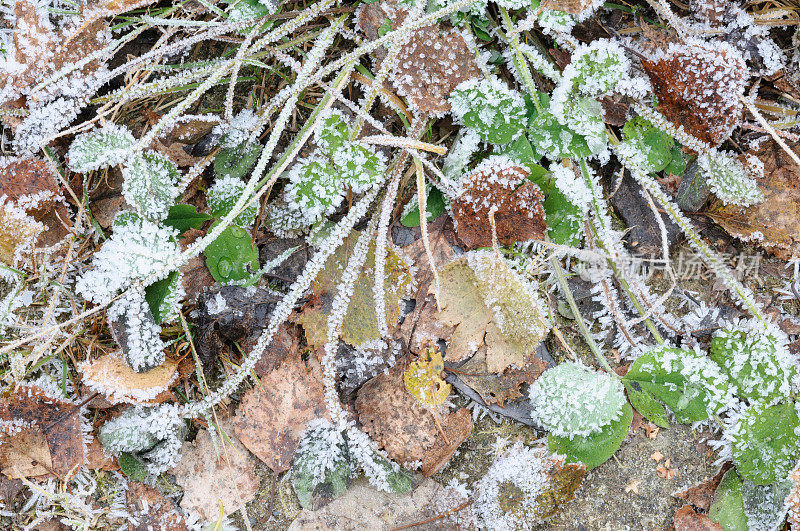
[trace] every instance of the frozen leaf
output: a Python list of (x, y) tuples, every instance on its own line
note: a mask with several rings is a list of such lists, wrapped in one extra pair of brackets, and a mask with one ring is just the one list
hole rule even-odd
[(579, 464), (566, 464), (563, 456), (550, 455), (545, 448), (529, 448), (518, 443), (495, 461), (478, 483), (475, 494), (474, 509), (481, 529), (530, 529), (556, 514), (561, 506), (572, 499), (586, 474), (586, 467)]
[(791, 481), (780, 479), (774, 483), (767, 485), (757, 485), (745, 479), (742, 484), (742, 496), (745, 513), (747, 517), (748, 524), (750, 531), (771, 531), (779, 528), (786, 518), (788, 507), (785, 501), (791, 491)]
[(136, 529), (150, 529), (162, 531), (188, 531), (188, 527), (175, 502), (161, 495), (157, 489), (135, 481), (129, 483), (126, 496), (128, 513), (139, 523)]
[(194, 442), (185, 442), (181, 451), (182, 458), (179, 464), (171, 470), (177, 483), (184, 489), (184, 495), (180, 503), (181, 508), (188, 511), (195, 511), (206, 521), (218, 519), (220, 514), (229, 515), (254, 498), (259, 486), (259, 478), (255, 473), (253, 464), (248, 452), (241, 444), (230, 436), (232, 432), (223, 421), (221, 429), (225, 430), (227, 436), (217, 438), (219, 451), (215, 446), (208, 430), (201, 430)]
[(212, 218), (207, 214), (196, 211), (196, 206), (187, 204), (177, 204), (170, 207), (167, 217), (163, 220), (163, 224), (176, 230), (181, 235), (191, 229), (200, 229), (203, 223)]
[(676, 511), (673, 518), (675, 531), (723, 531), (723, 528), (718, 524), (712, 521), (707, 515), (698, 513), (689, 505), (685, 505)]
[(626, 403), (622, 385), (619, 380), (605, 373), (595, 371), (574, 362), (564, 362), (546, 371), (531, 385), (529, 393), (533, 407), (532, 417), (554, 435), (562, 437), (587, 436), (598, 432), (623, 416), (623, 407)]
[(475, 56), (463, 34), (455, 29), (443, 31), (437, 26), (426, 26), (414, 32), (408, 42), (404, 44), (398, 55), (393, 75), (393, 82), (400, 96), (406, 97), (412, 109), (418, 109), (427, 116), (441, 116), (450, 110), (450, 104), (447, 99), (456, 87), (464, 81), (482, 76)]
[(314, 132), (314, 143), (329, 154), (332, 154), (338, 148), (349, 140), (351, 132), (350, 127), (343, 113), (337, 109), (330, 108), (320, 119), (320, 125)]
[(363, 145), (347, 142), (334, 151), (332, 159), (334, 164), (336, 177), (342, 190), (348, 187), (355, 193), (359, 194), (363, 193), (374, 187), (381, 175), (386, 171), (385, 162), (382, 156)]
[(391, 459), (405, 466), (421, 461), (423, 474), (429, 477), (444, 466), (461, 443), (472, 432), (472, 417), (468, 410), (463, 408), (454, 412), (439, 413), (439, 420), (450, 444), (444, 440), (430, 411), (408, 392), (404, 384), (402, 366), (396, 365), (387, 372), (380, 374), (362, 386), (355, 403), (356, 411), (365, 432), (385, 451)]
[(531, 240), (542, 240), (547, 228), (544, 209), (542, 204), (544, 197), (539, 187), (526, 179), (530, 172), (504, 157), (490, 157), (461, 182), (459, 195), (450, 201), (458, 236), (466, 245), (468, 249), (492, 246), (492, 230), (489, 218), (490, 209), (494, 211), (498, 242), (504, 245)]
[(664, 50), (657, 52), (641, 62), (651, 82), (658, 101), (658, 109), (676, 128), (682, 126), (686, 132), (713, 146), (721, 144), (741, 121), (743, 107), (739, 98), (743, 96), (749, 70), (740, 54), (729, 45), (717, 42), (710, 44), (692, 38), (685, 44), (671, 44)]
[(572, 438), (557, 436), (552, 433), (548, 434), (548, 447), (551, 452), (567, 456), (568, 462), (581, 462), (591, 469), (596, 467), (608, 460), (619, 448), (627, 435), (632, 421), (633, 411), (630, 405), (626, 403), (621, 408), (621, 417), (604, 426), (599, 432), (586, 436), (576, 436)]
[(771, 406), (767, 406), (762, 403), (757, 403), (748, 407), (730, 429), (729, 436), (731, 440), (733, 459), (739, 473), (745, 478), (758, 485), (766, 485), (787, 477), (800, 455), (800, 421), (794, 402)]
[(180, 271), (171, 271), (167, 277), (156, 282), (146, 287), (144, 296), (150, 310), (157, 325), (177, 318), (179, 309), (179, 301), (183, 296)]
[[(628, 371), (624, 379), (626, 385), (637, 386), (646, 394), (656, 398), (668, 406), (679, 422), (688, 423), (703, 420), (714, 414), (727, 404), (731, 398), (727, 377), (715, 364), (711, 359), (702, 354), (690, 350), (669, 348), (658, 348), (644, 353), (637, 358)], [(656, 419), (637, 408), (646, 417), (664, 427), (664, 418)]]
[[(445, 208), (445, 201), (444, 196), (438, 188), (433, 187), (429, 187), (429, 191), (427, 191), (426, 204), (426, 221), (429, 222), (434, 220), (444, 212)], [(403, 226), (411, 228), (416, 227), (420, 225), (420, 217), (419, 206), (416, 200), (413, 200), (408, 204), (414, 206), (404, 214), (401, 220)]]
[(440, 272), (440, 302), (443, 309), (437, 315), (437, 319), (445, 324), (456, 327), (449, 341), (447, 357), (449, 361), (460, 361), (475, 353), (485, 344), (487, 367), (490, 372), (501, 373), (512, 365), (522, 369), (532, 358), (539, 343), (544, 337), (549, 327), (544, 318), (544, 313), (534, 287), (512, 270), (504, 260), (496, 261), (493, 252), (471, 252), (468, 258), (460, 258), (446, 265)]
[[(210, 244), (205, 249), (206, 264), (211, 274), (217, 282), (224, 285), (232, 282), (250, 279), (259, 268), (258, 255), (251, 236), (244, 228), (234, 225), (230, 225)], [(208, 230), (213, 230), (214, 225)]]
[(407, 390), (425, 406), (435, 409), (446, 401), (451, 391), (451, 386), (443, 381), (441, 375), (444, 369), (444, 365), (441, 353), (434, 347), (429, 347), (420, 354), (420, 358), (411, 362), (402, 376)]
[(156, 323), (145, 298), (144, 292), (139, 289), (130, 291), (110, 305), (107, 313), (114, 338), (121, 348), (123, 357), (134, 371), (139, 372), (149, 371), (164, 362), (166, 345), (160, 338), (160, 328)]
[[(530, 124), (528, 136), (529, 140), (536, 152), (547, 156), (550, 160), (557, 161), (566, 158), (588, 157), (595, 153), (595, 145), (589, 145), (587, 138), (571, 128), (567, 125), (561, 123), (549, 109), (544, 109), (541, 113), (537, 113)], [(598, 115), (589, 120), (602, 125), (602, 120)]]
[(631, 157), (637, 160), (647, 161), (641, 167), (650, 173), (662, 171), (670, 164), (674, 156), (675, 141), (669, 134), (658, 129), (645, 119), (637, 116), (626, 123), (623, 127), (624, 143), (628, 145), (632, 151), (639, 153), (645, 157)]
[(324, 216), (333, 212), (341, 203), (343, 198), (342, 187), (334, 167), (321, 157), (317, 156), (309, 159), (298, 161), (289, 172), (289, 179), (285, 191), (286, 200), (290, 209), (295, 212), (307, 225), (317, 222)]
[(563, 76), (566, 82), (571, 82), (576, 90), (585, 95), (595, 97), (607, 94), (612, 91), (628, 72), (630, 67), (629, 62), (621, 46), (607, 39), (598, 39), (588, 45), (581, 46), (573, 52), (569, 65), (564, 69)]
[(179, 192), (178, 187), (179, 174), (175, 165), (167, 158), (153, 151), (146, 151), (127, 160), (123, 167), (123, 195), (128, 203), (136, 206), (138, 211), (145, 217), (156, 220), (165, 219)]
[(800, 256), (800, 196), (800, 190), (796, 184), (800, 179), (800, 170), (788, 154), (774, 142), (768, 139), (754, 152), (749, 153), (749, 157), (757, 157), (764, 165), (762, 174), (755, 177), (757, 183), (764, 200), (760, 203), (746, 208), (731, 204), (725, 205), (721, 200), (709, 208), (709, 216), (731, 234), (745, 241), (749, 241), (761, 246), (778, 257), (787, 260), (796, 255)]
[[(220, 219), (229, 214), (235, 204), (243, 194), (246, 184), (239, 179), (225, 176), (217, 179), (207, 193), (207, 200), (210, 213), (214, 217)], [(233, 221), (234, 224), (244, 227), (252, 225), (256, 218), (258, 210), (258, 204), (254, 203), (244, 209)]]
[(714, 151), (702, 154), (697, 159), (700, 174), (706, 181), (711, 190), (720, 199), (726, 204), (733, 204), (746, 207), (764, 201), (764, 195), (753, 178), (746, 170), (743, 164), (730, 153)]
[(742, 481), (735, 469), (731, 469), (725, 475), (715, 493), (713, 502), (708, 513), (709, 517), (715, 522), (722, 525), (725, 530), (745, 531), (748, 530), (748, 526), (747, 517), (744, 510), (744, 506), (742, 494)]
[[(218, 177), (226, 177), (232, 179), (240, 179), (246, 175), (255, 165), (262, 151), (262, 146), (257, 143), (244, 143), (233, 147), (223, 147), (214, 159), (214, 170)], [(220, 142), (224, 144), (225, 140), (224, 137)]]
[(79, 135), (72, 142), (67, 154), (68, 167), (73, 171), (83, 173), (122, 163), (128, 158), (131, 149), (135, 144), (135, 139), (130, 131), (124, 127), (109, 122), (105, 127)]
[(326, 415), (321, 367), (314, 362), (310, 367), (298, 356), (285, 360), (278, 368), (260, 377), (257, 384), (243, 395), (241, 403), (233, 419), (233, 427), (238, 438), (245, 446), (276, 473), (288, 470), (307, 423), (314, 418), (320, 418)]
[(178, 364), (175, 360), (169, 359), (153, 369), (146, 372), (135, 372), (121, 357), (119, 353), (110, 353), (92, 361), (86, 361), (79, 366), (83, 384), (92, 390), (100, 393), (112, 403), (150, 404), (162, 401), (166, 398), (172, 398), (171, 394), (167, 392), (171, 384), (176, 381)]
[[(345, 266), (357, 239), (356, 233), (352, 233), (328, 260), (323, 270), (316, 278), (313, 285), (315, 296), (314, 302), (304, 309), (298, 321), (304, 328), (306, 337), (309, 343), (318, 347), (323, 345), (327, 339), (327, 322), (333, 300)], [(342, 328), (341, 339), (347, 343), (357, 347), (370, 341), (382, 339), (375, 310), (374, 281), (374, 254), (375, 244), (371, 243), (367, 256), (356, 283)], [(412, 286), (413, 278), (410, 269), (410, 265), (397, 249), (389, 248), (386, 261), (384, 287), (386, 321), (390, 327), (395, 325), (399, 319), (401, 299), (406, 296)]]
[(51, 163), (43, 159), (35, 158), (9, 157), (0, 157), (0, 196), (5, 195), (7, 200), (12, 201), (17, 205), (35, 218), (41, 218), (41, 214), (52, 207), (54, 202), (60, 195), (60, 188), (57, 175)]
[(0, 400), (0, 468), (4, 474), (12, 478), (20, 475), (27, 477), (54, 474), (62, 479), (75, 473), (84, 464), (85, 456), (82, 409), (71, 402), (50, 396), (36, 386), (20, 386), (10, 395)]
[(521, 96), (507, 87), (504, 82), (496, 78), (489, 79), (472, 79), (460, 83), (452, 93), (450, 102), (454, 116), (467, 127), (479, 134), (484, 140), (493, 144), (505, 144), (511, 142), (524, 130), (526, 123), (525, 104)]

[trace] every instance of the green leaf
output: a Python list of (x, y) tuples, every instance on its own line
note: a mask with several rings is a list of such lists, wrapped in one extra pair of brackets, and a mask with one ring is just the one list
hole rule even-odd
[(664, 172), (667, 174), (683, 176), (686, 170), (688, 164), (686, 156), (679, 145), (677, 144), (671, 149), (671, 159), (668, 165), (664, 168)]
[[(244, 193), (246, 185), (243, 181), (237, 178), (227, 177), (221, 177), (216, 180), (207, 193), (207, 198), (208, 206), (212, 216), (216, 218), (222, 218), (228, 215), (233, 209), (236, 203)], [(254, 203), (246, 207), (233, 221), (234, 224), (242, 226), (248, 226), (253, 224), (257, 216), (258, 210), (258, 204)]]
[(635, 117), (623, 126), (623, 135), (627, 144), (633, 149), (644, 154), (648, 164), (647, 171), (652, 173), (663, 170), (671, 163), (673, 156), (674, 139), (668, 134), (655, 127), (646, 119), (639, 117)]
[(711, 189), (717, 197), (727, 204), (734, 204), (746, 207), (764, 201), (764, 195), (757, 183), (745, 170), (741, 162), (728, 152), (717, 151), (701, 154), (697, 160), (701, 172), (707, 179)]
[(74, 172), (84, 173), (102, 168), (106, 166), (118, 164), (125, 159), (136, 141), (130, 131), (124, 127), (111, 124), (104, 128), (79, 135), (75, 138), (70, 146), (67, 156), (68, 166)]
[(715, 492), (712, 504), (709, 509), (708, 515), (711, 520), (721, 525), (727, 531), (749, 531), (747, 517), (744, 508), (742, 492), (742, 482), (735, 469), (731, 469), (724, 476)]
[(541, 155), (536, 153), (530, 141), (525, 135), (522, 135), (512, 142), (504, 145), (495, 147), (493, 153), (500, 155), (505, 155), (513, 160), (521, 163), (527, 166), (538, 166), (538, 163), (541, 159)]
[(623, 407), (623, 414), (621, 418), (604, 427), (600, 432), (585, 437), (577, 436), (572, 438), (556, 436), (552, 434), (548, 434), (548, 447), (551, 452), (566, 455), (568, 462), (580, 462), (585, 464), (588, 469), (595, 468), (606, 461), (619, 449), (629, 430), (633, 416), (633, 411), (630, 405), (626, 403)]
[(790, 402), (767, 407), (763, 404), (757, 403), (748, 407), (733, 427), (730, 434), (733, 458), (739, 472), (745, 478), (758, 485), (766, 485), (786, 478), (800, 456), (800, 438), (797, 434), (800, 430), (800, 420), (795, 404)]
[(766, 529), (777, 530), (783, 522), (789, 509), (789, 504), (784, 503), (792, 489), (793, 483), (789, 480), (780, 481), (767, 485), (757, 485), (750, 481), (746, 480), (742, 484), (742, 494), (744, 509), (750, 529)]
[(342, 188), (349, 186), (357, 194), (365, 192), (376, 184), (379, 176), (385, 171), (385, 165), (383, 159), (367, 147), (357, 143), (348, 142), (339, 147), (333, 154), (333, 161), (337, 178)]
[(330, 156), (337, 149), (349, 140), (351, 132), (342, 112), (335, 109), (331, 109), (328, 115), (321, 120), (321, 124), (315, 132), (314, 140), (317, 146), (326, 151)]
[(378, 37), (382, 37), (392, 30), (391, 24), (391, 20), (388, 18), (384, 18), (383, 22), (379, 28), (378, 29)]
[(542, 166), (534, 165), (528, 179), (537, 184), (545, 195), (544, 207), (548, 229), (548, 235), (553, 243), (575, 247), (579, 246), (582, 238), (582, 229), (583, 211), (581, 207), (572, 203), (557, 186), (554, 178)]
[(551, 113), (545, 111), (535, 118), (529, 132), (529, 139), (536, 151), (545, 154), (552, 160), (558, 160), (564, 158), (584, 158), (593, 154), (585, 138), (559, 122)]
[(650, 421), (663, 428), (669, 427), (669, 418), (663, 405), (656, 400), (651, 393), (643, 389), (639, 383), (635, 381), (623, 381), (624, 385), (626, 389), (630, 403), (638, 412)]
[(151, 284), (145, 288), (145, 297), (156, 324), (160, 324), (177, 315), (177, 296), (179, 284), (180, 272), (177, 270), (171, 272), (167, 277)]
[(723, 407), (729, 399), (728, 386), (728, 379), (709, 358), (694, 351), (674, 348), (657, 348), (640, 355), (631, 366), (625, 377), (625, 382), (637, 382), (643, 391), (653, 396), (668, 406), (680, 423), (688, 423), (703, 420)]
[(580, 46), (573, 54), (571, 61), (565, 71), (565, 76), (572, 77), (573, 86), (583, 93), (593, 96), (604, 94), (614, 89), (626, 72), (628, 64), (623, 49), (612, 41), (604, 39), (599, 39), (589, 45)]
[(183, 204), (177, 204), (170, 207), (169, 212), (163, 224), (167, 226), (176, 229), (180, 235), (191, 229), (199, 229), (205, 221), (212, 218), (208, 214), (197, 212), (195, 205)]
[(225, 176), (237, 179), (244, 177), (255, 165), (262, 151), (262, 146), (258, 143), (254, 142), (252, 143), (242, 144), (234, 148), (222, 148), (214, 159), (214, 167), (215, 173), (219, 176)]
[[(445, 211), (445, 201), (442, 192), (437, 188), (431, 187), (426, 200), (427, 219), (429, 222), (435, 219)], [(403, 226), (410, 227), (416, 227), (420, 225), (420, 218), (419, 205), (413, 209), (400, 220)]]
[(206, 264), (213, 278), (221, 284), (225, 285), (233, 281), (249, 279), (255, 271), (259, 270), (258, 252), (254, 246), (250, 234), (244, 229), (235, 225), (230, 225), (205, 249)]
[(340, 460), (335, 463), (332, 470), (327, 470), (321, 481), (315, 484), (315, 470), (311, 470), (305, 464), (301, 455), (297, 460), (302, 460), (299, 465), (296, 461), (292, 475), (292, 484), (302, 507), (307, 508), (311, 507), (312, 495), (324, 495), (330, 498), (337, 497), (346, 491), (349, 483), (349, 479), (352, 475), (352, 469), (350, 463), (346, 460)]
[(286, 186), (285, 191), (286, 201), (300, 212), (303, 218), (310, 224), (320, 221), (324, 216), (333, 212), (339, 205), (343, 198), (343, 187), (335, 168), (319, 155), (312, 155), (312, 158), (303, 160), (295, 164), (289, 172), (289, 181)]
[(177, 186), (179, 178), (179, 174), (176, 166), (170, 159), (154, 151), (145, 151), (127, 161), (122, 170), (123, 178), (122, 190), (126, 200), (131, 204), (136, 206), (145, 217), (156, 220), (165, 219), (179, 192)]
[(485, 140), (493, 144), (505, 144), (513, 141), (526, 125), (525, 108), (524, 99), (516, 92), (511, 90), (500, 80), (496, 78), (479, 80), (475, 79), (462, 82), (453, 92), (450, 99), (453, 113), (465, 126), (475, 131)]
[(118, 458), (118, 462), (121, 472), (131, 480), (141, 482), (145, 480), (148, 475), (147, 468), (133, 453), (126, 452), (122, 452)]

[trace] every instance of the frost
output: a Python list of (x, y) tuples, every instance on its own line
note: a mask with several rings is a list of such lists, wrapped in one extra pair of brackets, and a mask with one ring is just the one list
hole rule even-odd
[[(734, 158), (732, 153), (713, 150), (698, 156), (698, 162), (701, 171), (708, 181), (710, 188), (723, 202), (736, 204), (742, 206), (749, 206), (763, 201), (764, 197), (755, 180), (750, 176), (741, 162)], [(751, 167), (751, 171), (758, 171), (758, 166)]]
[(166, 218), (170, 208), (174, 203), (179, 191), (178, 187), (179, 173), (173, 162), (166, 157), (153, 151), (147, 151), (129, 158), (123, 166), (123, 193), (129, 204), (136, 206), (138, 211), (147, 218), (158, 220)]
[[(207, 192), (207, 199), (209, 210), (212, 216), (218, 218), (222, 218), (231, 212), (232, 208), (244, 192), (246, 185), (244, 182), (237, 178), (226, 176), (217, 179)], [(257, 204), (251, 204), (244, 209), (232, 222), (238, 225), (244, 227), (252, 225), (256, 218), (258, 210)]]
[(135, 372), (145, 372), (154, 368), (164, 362), (166, 345), (160, 338), (160, 327), (156, 324), (144, 295), (144, 291), (134, 289), (128, 291), (124, 296), (114, 302), (108, 309), (108, 318), (115, 331), (120, 330), (115, 334), (118, 342), (122, 348), (126, 361)]
[(67, 156), (70, 169), (75, 172), (84, 173), (102, 168), (106, 166), (112, 166), (122, 163), (128, 157), (130, 150), (135, 145), (135, 139), (127, 128), (110, 123), (101, 129), (82, 134), (76, 137), (70, 146)]

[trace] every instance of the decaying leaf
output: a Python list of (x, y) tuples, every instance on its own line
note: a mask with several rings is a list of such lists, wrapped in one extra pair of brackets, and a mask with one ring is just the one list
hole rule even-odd
[(402, 376), (407, 390), (424, 405), (430, 408), (435, 408), (443, 404), (447, 399), (451, 391), (451, 386), (444, 381), (441, 376), (444, 369), (442, 354), (434, 347), (429, 347), (420, 354), (420, 358), (411, 362)]
[(34, 215), (43, 213), (51, 207), (54, 201), (60, 194), (60, 187), (52, 165), (43, 159), (35, 158), (9, 157), (0, 157), (0, 196), (5, 195), (8, 200), (12, 201), (30, 214)]
[(135, 372), (122, 357), (119, 352), (113, 352), (102, 356), (98, 359), (82, 363), (79, 367), (82, 376), (83, 382), (88, 388), (101, 394), (111, 403), (149, 404), (160, 403), (173, 397), (167, 390), (178, 378), (178, 360), (168, 359), (162, 364), (149, 371), (140, 373)]
[(444, 466), (464, 439), (471, 433), (473, 424), (470, 412), (465, 407), (451, 413), (440, 407), (439, 420), (448, 441), (444, 440), (437, 427), (433, 414), (407, 391), (403, 379), (403, 365), (399, 363), (385, 373), (380, 374), (363, 385), (358, 394), (355, 404), (362, 427), (392, 459), (405, 466), (421, 461), (423, 474), (429, 477)]
[(515, 242), (542, 239), (547, 228), (543, 203), (544, 197), (539, 187), (527, 180), (528, 170), (515, 165), (509, 164), (494, 163), (483, 165), (463, 180), (461, 184), (462, 191), (451, 203), (457, 234), (469, 249), (492, 246), (492, 231), (489, 218), (489, 209), (494, 209), (497, 237), (500, 244), (509, 245)]
[(724, 528), (710, 519), (708, 515), (695, 512), (691, 505), (687, 504), (678, 509), (674, 516), (674, 525), (675, 531), (723, 531)]
[(790, 473), (788, 480), (792, 482), (790, 495), (786, 498), (786, 503), (789, 509), (788, 514), (788, 521), (791, 525), (792, 530), (800, 529), (800, 469), (796, 468)]
[(522, 396), (520, 389), (521, 385), (531, 383), (542, 374), (547, 367), (547, 363), (539, 358), (533, 358), (522, 368), (510, 367), (501, 373), (490, 372), (487, 365), (486, 352), (486, 347), (482, 346), (474, 356), (456, 369), (451, 369), (461, 380), (478, 393), (487, 404), (497, 404), (502, 405), (506, 402)]
[(177, 482), (184, 490), (184, 495), (179, 505), (185, 510), (198, 512), (204, 520), (217, 520), (220, 514), (229, 515), (254, 498), (259, 486), (259, 478), (255, 473), (249, 452), (234, 438), (228, 422), (222, 420), (221, 427), (225, 431), (226, 437), (218, 437), (219, 453), (215, 450), (209, 431), (204, 429), (197, 436), (195, 442), (185, 442), (181, 451), (182, 457), (178, 465), (171, 470)]
[(493, 252), (479, 251), (458, 259), (445, 266), (440, 273), (440, 301), (443, 309), (437, 314), (437, 318), (446, 324), (456, 326), (447, 348), (447, 359), (452, 362), (463, 360), (474, 354), (485, 344), (487, 348), (486, 355), (486, 365), (490, 372), (501, 373), (511, 366), (523, 368), (532, 360), (537, 346), (549, 329), (534, 289), (511, 269), (503, 259), (496, 260)]
[[(343, 271), (357, 239), (356, 233), (352, 233), (328, 260), (322, 272), (318, 275), (313, 284), (314, 302), (305, 307), (297, 322), (303, 326), (308, 343), (316, 347), (324, 345), (327, 339), (327, 322)], [(347, 313), (342, 326), (341, 339), (347, 343), (357, 347), (369, 341), (382, 339), (375, 310), (374, 279), (375, 246), (374, 241), (369, 248), (367, 257), (356, 282)], [(410, 271), (410, 265), (398, 249), (389, 247), (386, 260), (384, 285), (385, 301), (385, 318), (390, 328), (396, 324), (400, 315), (400, 301), (412, 289), (413, 277)]]
[(733, 47), (693, 40), (686, 44), (669, 44), (666, 49), (655, 53), (648, 59), (642, 60), (642, 64), (653, 85), (654, 93), (659, 103), (658, 110), (677, 127), (682, 126), (686, 132), (715, 147), (728, 138), (741, 119), (743, 107), (740, 98), (744, 94), (745, 84), (749, 76), (744, 59)]
[(544, 8), (568, 13), (577, 15), (591, 7), (593, 3), (591, 0), (544, 0), (541, 4)]
[(276, 473), (288, 470), (307, 424), (311, 419), (324, 417), (326, 413), (321, 368), (312, 356), (308, 365), (297, 355), (283, 362), (280, 367), (261, 377), (256, 385), (245, 393), (233, 421), (235, 433), (241, 442)]
[(157, 489), (135, 481), (130, 481), (128, 485), (127, 500), (127, 507), (130, 514), (139, 524), (133, 529), (144, 531), (149, 529), (163, 531), (188, 531), (188, 527), (183, 516), (178, 511), (175, 503), (161, 495)]
[(0, 400), (0, 470), (9, 477), (35, 477), (51, 474), (63, 478), (75, 473), (84, 462), (85, 456), (83, 437), (81, 408), (71, 403), (50, 397), (36, 386), (23, 386), (18, 388), (14, 394)]
[(731, 468), (730, 465), (723, 465), (718, 473), (704, 482), (673, 494), (675, 497), (679, 498), (696, 507), (706, 511), (708, 510), (713, 499), (714, 493), (726, 472)]
[[(764, 174), (756, 178), (759, 187), (764, 195), (764, 202), (745, 208), (731, 204), (726, 205), (719, 201), (709, 207), (709, 216), (731, 234), (746, 241), (751, 241), (757, 243), (780, 258), (787, 260), (800, 255), (800, 170), (787, 153), (775, 142), (768, 140), (754, 153), (764, 164)], [(793, 144), (792, 149), (796, 150), (798, 146)]]

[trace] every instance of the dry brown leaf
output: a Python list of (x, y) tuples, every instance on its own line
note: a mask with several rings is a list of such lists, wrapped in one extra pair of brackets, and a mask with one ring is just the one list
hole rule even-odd
[[(60, 186), (51, 164), (43, 159), (15, 157), (0, 157), (0, 196), (5, 195), (10, 200), (22, 207), (36, 218), (36, 214), (42, 214), (52, 206), (54, 200), (60, 193)], [(26, 206), (32, 197), (37, 196), (36, 205)]]
[(489, 218), (489, 209), (496, 208), (494, 215), (498, 240), (501, 245), (509, 245), (515, 242), (542, 239), (547, 228), (543, 203), (544, 197), (539, 187), (527, 180), (528, 171), (522, 167), (512, 166), (490, 166), (480, 171), (474, 172), (463, 180), (461, 184), (463, 192), (450, 202), (458, 236), (468, 249), (492, 246), (492, 231)]
[(723, 531), (723, 527), (713, 521), (705, 514), (699, 514), (689, 505), (685, 505), (676, 511), (674, 518), (674, 525), (675, 531)]
[(315, 418), (323, 418), (326, 414), (321, 366), (311, 357), (310, 367), (298, 356), (287, 360), (277, 369), (261, 377), (257, 385), (246, 392), (233, 420), (235, 433), (241, 442), (277, 474), (289, 469), (300, 440), (308, 422)]
[[(761, 246), (781, 259), (788, 260), (795, 256), (800, 256), (800, 169), (775, 141), (768, 140), (754, 153), (764, 164), (764, 175), (757, 178), (758, 185), (765, 197), (762, 203), (745, 208), (734, 205), (724, 205), (720, 200), (709, 208), (708, 215), (728, 232), (740, 239), (757, 241)], [(792, 148), (796, 150), (798, 146), (793, 144)], [(764, 237), (756, 239), (759, 233)]]
[(101, 444), (95, 435), (91, 433), (90, 437), (90, 441), (87, 445), (86, 450), (86, 467), (90, 470), (105, 470), (110, 471), (119, 469), (118, 465), (112, 456), (106, 453), (103, 449)]
[(221, 425), (228, 437), (218, 437), (219, 452), (218, 456), (208, 430), (199, 432), (195, 441), (184, 443), (181, 452), (182, 458), (178, 465), (171, 470), (177, 482), (184, 490), (184, 496), (179, 504), (184, 510), (197, 512), (205, 520), (217, 520), (221, 510), (224, 515), (229, 515), (254, 498), (259, 486), (259, 479), (254, 470), (253, 463), (248, 451), (237, 441), (233, 438), (229, 423), (222, 421)]
[(500, 374), (489, 371), (487, 364), (486, 353), (487, 349), (483, 345), (476, 354), (465, 363), (456, 369), (451, 369), (464, 383), (477, 392), (486, 403), (503, 405), (507, 401), (521, 396), (520, 387), (524, 384), (529, 384), (538, 378), (547, 367), (547, 362), (534, 357), (523, 368), (509, 367)]
[(79, 369), (82, 375), (83, 382), (88, 388), (101, 394), (112, 403), (151, 404), (160, 403), (173, 398), (168, 391), (171, 384), (177, 380), (178, 374), (178, 360), (168, 359), (161, 365), (149, 371), (141, 373), (134, 372), (117, 351), (103, 356), (97, 359), (80, 364)]
[(540, 4), (543, 8), (555, 10), (577, 15), (589, 8), (593, 4), (592, 0), (545, 0)]
[(161, 495), (157, 489), (131, 480), (128, 484), (128, 491), (126, 497), (128, 511), (137, 523), (132, 529), (136, 531), (147, 531), (151, 530), (166, 531), (188, 531), (188, 527), (183, 516), (178, 511), (175, 503)]
[(722, 466), (717, 474), (713, 477), (699, 484), (688, 488), (673, 495), (698, 508), (707, 511), (711, 505), (715, 492), (725, 473), (731, 468), (730, 464)]
[(362, 427), (392, 459), (405, 466), (418, 461), (422, 463), (422, 472), (426, 477), (432, 475), (444, 466), (461, 443), (471, 433), (473, 424), (470, 412), (465, 407), (451, 413), (441, 407), (438, 412), (440, 423), (449, 443), (444, 440), (438, 429), (432, 411), (427, 409), (406, 390), (403, 380), (403, 364), (399, 363), (386, 373), (382, 373), (363, 385), (358, 394), (355, 404)]
[(49, 473), (64, 478), (74, 473), (85, 461), (80, 409), (71, 403), (49, 397), (41, 390), (34, 386), (24, 386), (18, 388), (14, 394), (0, 400), (0, 420), (16, 423), (22, 429), (18, 432), (12, 428), (11, 434), (6, 430), (0, 431), (0, 467), (3, 473), (12, 477), (14, 466), (25, 468), (21, 473), (36, 476)]
[(698, 41), (691, 44), (669, 45), (664, 53), (654, 53), (651, 60), (643, 59), (642, 64), (653, 86), (654, 94), (659, 100), (658, 110), (677, 127), (683, 126), (686, 132), (715, 147), (728, 138), (733, 130), (741, 122), (743, 107), (739, 98), (744, 94), (745, 84), (749, 76), (749, 71), (742, 57), (731, 48), (723, 48), (711, 43), (705, 44)]

